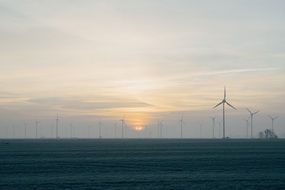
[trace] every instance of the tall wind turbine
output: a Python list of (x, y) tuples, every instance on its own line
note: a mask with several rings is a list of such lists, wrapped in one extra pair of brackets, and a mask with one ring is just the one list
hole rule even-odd
[(102, 124), (101, 119), (98, 123), (99, 127), (99, 139), (103, 138), (102, 137), (102, 134), (101, 129), (102, 131), (101, 126), (102, 128)]
[(36, 138), (38, 138), (38, 131), (39, 121), (36, 121), (35, 123), (36, 127), (35, 125), (36, 129), (35, 127)]
[(259, 114), (259, 111), (253, 112), (249, 109), (247, 107), (247, 111), (248, 111), (250, 115), (251, 125), (251, 138), (253, 138), (253, 118), (258, 112)]
[(182, 114), (180, 121), (180, 137), (182, 140), (183, 136), (183, 130), (184, 118)]
[(159, 123), (159, 133), (161, 139), (163, 136), (163, 122), (162, 119)]
[(119, 121), (121, 121), (121, 125), (122, 135), (121, 133), (122, 136), (120, 137), (124, 138), (124, 129), (125, 119), (124, 118)]
[(71, 122), (70, 127), (70, 137), (72, 140), (73, 136), (73, 124)]
[(24, 130), (25, 138), (27, 138), (27, 123), (25, 121), (24, 126)]
[(59, 117), (57, 113), (56, 122), (56, 139), (60, 138), (59, 137), (58, 132), (59, 121)]
[(225, 106), (226, 104), (230, 107), (236, 110), (238, 110), (228, 102), (227, 103), (226, 96), (227, 98), (226, 89), (224, 86), (224, 99), (213, 108), (216, 108), (221, 105), (223, 106), (223, 139), (227, 138), (225, 136), (225, 127), (226, 123), (225, 119), (226, 121), (225, 112)]
[(214, 140), (215, 136), (215, 132), (216, 118), (215, 117), (211, 117), (212, 121), (212, 137)]
[(272, 132), (274, 132), (274, 121), (280, 117), (274, 117), (270, 115), (268, 117), (271, 119), (272, 123)]

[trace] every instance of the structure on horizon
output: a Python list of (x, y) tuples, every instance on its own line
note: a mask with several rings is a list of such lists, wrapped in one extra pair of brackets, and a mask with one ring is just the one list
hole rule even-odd
[(60, 138), (59, 137), (58, 132), (59, 121), (59, 117), (57, 113), (56, 122), (56, 139)]
[(251, 138), (253, 138), (253, 119), (256, 114), (260, 112), (259, 111), (253, 112), (249, 109), (247, 107), (247, 111), (248, 111), (250, 115), (251, 125)]
[(270, 124), (272, 124), (271, 129), (274, 134), (274, 121), (279, 118), (278, 116), (274, 117), (270, 115), (268, 117), (270, 118), (272, 123)]
[(223, 139), (227, 138), (226, 137), (225, 133), (227, 132), (225, 130), (226, 126), (226, 119), (225, 110), (225, 106), (226, 104), (230, 107), (236, 110), (238, 110), (228, 102), (227, 103), (226, 97), (227, 99), (226, 88), (225, 86), (224, 89), (224, 97), (222, 101), (212, 108), (214, 109), (221, 105), (223, 106)]

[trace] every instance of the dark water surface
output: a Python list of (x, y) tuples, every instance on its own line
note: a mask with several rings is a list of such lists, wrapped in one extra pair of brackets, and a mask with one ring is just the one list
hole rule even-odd
[(144, 190), (151, 189), (155, 190), (182, 189), (285, 189), (285, 141), (260, 141), (238, 140), (221, 141), (217, 140), (0, 140), (0, 189), (75, 189), (117, 189)]

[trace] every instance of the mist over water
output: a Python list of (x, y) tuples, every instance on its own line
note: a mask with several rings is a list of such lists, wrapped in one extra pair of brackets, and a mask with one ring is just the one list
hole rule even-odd
[(175, 189), (284, 189), (285, 185), (285, 140), (270, 141), (248, 140), (232, 140), (226, 141), (208, 140), (107, 140), (0, 140), (0, 174), (1, 178), (0, 183), (1, 189), (125, 189), (155, 189), (160, 190)]

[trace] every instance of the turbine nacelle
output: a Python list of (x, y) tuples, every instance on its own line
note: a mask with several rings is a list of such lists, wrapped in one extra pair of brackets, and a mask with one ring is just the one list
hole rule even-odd
[(278, 116), (274, 117), (270, 115), (268, 115), (269, 118), (274, 121), (275, 120), (279, 118)]
[(251, 114), (249, 115), (253, 116), (259, 113), (260, 111), (253, 112), (249, 109), (247, 107), (247, 111)]

